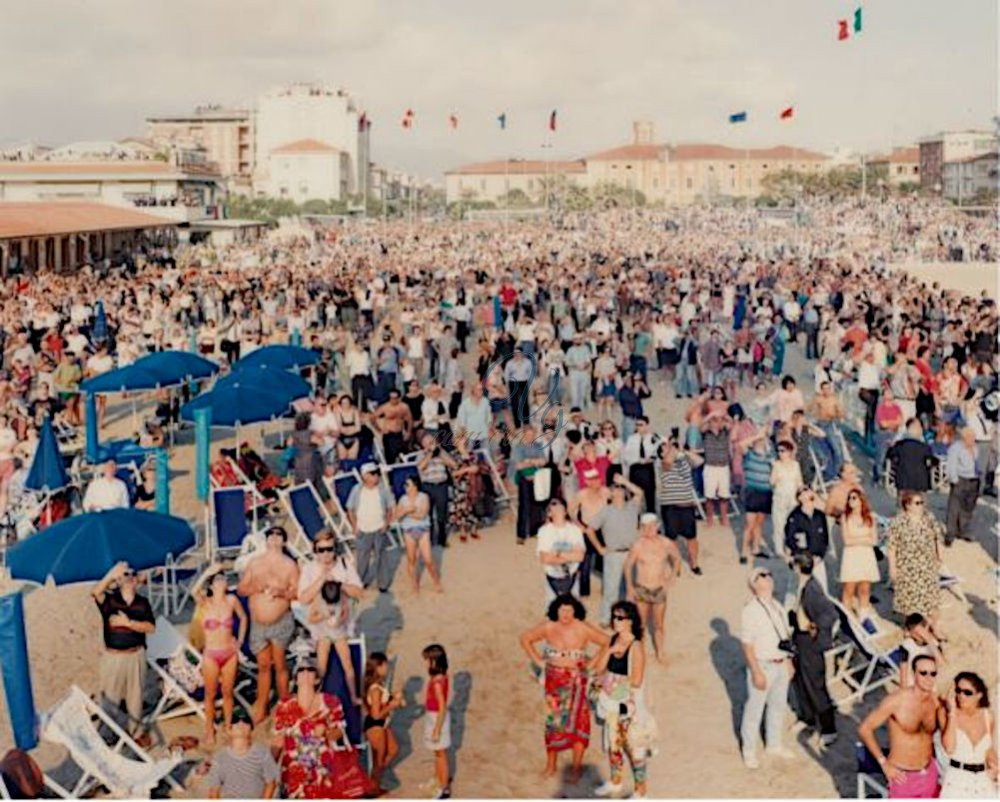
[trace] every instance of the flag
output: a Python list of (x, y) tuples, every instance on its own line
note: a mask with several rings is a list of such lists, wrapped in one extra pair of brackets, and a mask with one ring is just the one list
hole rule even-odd
[(729, 123), (741, 123), (747, 121), (747, 111), (741, 111), (741, 112), (730, 114), (728, 118)]
[(457, 129), (458, 125), (458, 117), (454, 113), (449, 116), (449, 123), (452, 129)]
[(405, 112), (401, 123), (404, 128), (408, 129), (412, 128), (413, 123), (414, 119), (414, 114), (413, 110), (408, 108)]
[(847, 40), (849, 37), (848, 22), (846, 19), (838, 20), (838, 41)]
[(781, 111), (779, 116), (781, 120), (785, 120), (792, 119), (794, 111), (794, 107), (787, 107)]
[(548, 127), (550, 131), (556, 131), (557, 125), (557, 111), (553, 110), (550, 114), (549, 120)]
[(358, 120), (358, 131), (362, 132), (366, 130), (368, 126), (367, 114), (364, 111), (360, 116)]
[(501, 130), (505, 130), (506, 126), (507, 117), (505, 112), (498, 115), (497, 120), (499, 124)]
[(862, 30), (862, 9), (860, 6), (854, 11), (853, 22), (853, 29), (854, 33), (860, 33)]

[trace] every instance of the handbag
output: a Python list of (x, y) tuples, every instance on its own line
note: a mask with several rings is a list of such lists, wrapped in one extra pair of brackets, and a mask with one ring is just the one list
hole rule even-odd
[(328, 784), (331, 792), (329, 797), (340, 799), (356, 799), (373, 797), (377, 790), (374, 783), (361, 766), (357, 751), (345, 738), (332, 747), (330, 762), (330, 772), (331, 776)]
[(549, 467), (542, 467), (537, 470), (532, 478), (533, 484), (533, 497), (536, 502), (543, 502), (548, 500), (551, 496), (552, 476), (552, 469)]

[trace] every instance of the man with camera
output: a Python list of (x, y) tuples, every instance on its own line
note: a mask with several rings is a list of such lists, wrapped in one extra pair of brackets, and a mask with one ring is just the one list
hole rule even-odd
[(753, 595), (744, 607), (741, 616), (741, 635), (742, 647), (747, 666), (748, 697), (744, 708), (740, 732), (743, 759), (747, 769), (757, 769), (760, 765), (757, 753), (761, 721), (766, 717), (766, 753), (771, 757), (792, 758), (794, 754), (782, 745), (784, 722), (789, 709), (787, 701), (789, 684), (795, 672), (793, 660), (794, 648), (785, 610), (774, 598), (774, 578), (767, 568), (755, 568), (747, 581)]

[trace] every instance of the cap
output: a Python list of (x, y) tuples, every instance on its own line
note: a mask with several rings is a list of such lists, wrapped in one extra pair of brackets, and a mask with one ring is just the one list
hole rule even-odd
[(661, 519), (654, 513), (644, 513), (640, 518), (640, 525), (655, 524), (659, 525)]
[(299, 659), (296, 665), (295, 672), (296, 675), (303, 672), (307, 672), (317, 673), (317, 668), (314, 659), (310, 656), (306, 656)]
[(369, 462), (362, 465), (361, 474), (378, 473), (378, 467), (374, 462)]
[(771, 573), (767, 568), (757, 567), (750, 574), (748, 578), (748, 586), (752, 589), (755, 583), (761, 576), (770, 575)]

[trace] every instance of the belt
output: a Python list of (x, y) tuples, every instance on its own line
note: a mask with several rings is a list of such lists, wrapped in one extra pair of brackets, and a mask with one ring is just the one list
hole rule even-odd
[(448, 482), (446, 480), (438, 482), (424, 482), (423, 485), (425, 488), (430, 486), (434, 487), (443, 486), (447, 486)]
[(949, 762), (950, 767), (955, 768), (973, 773), (979, 773), (986, 770), (986, 764), (964, 764), (952, 759)]

